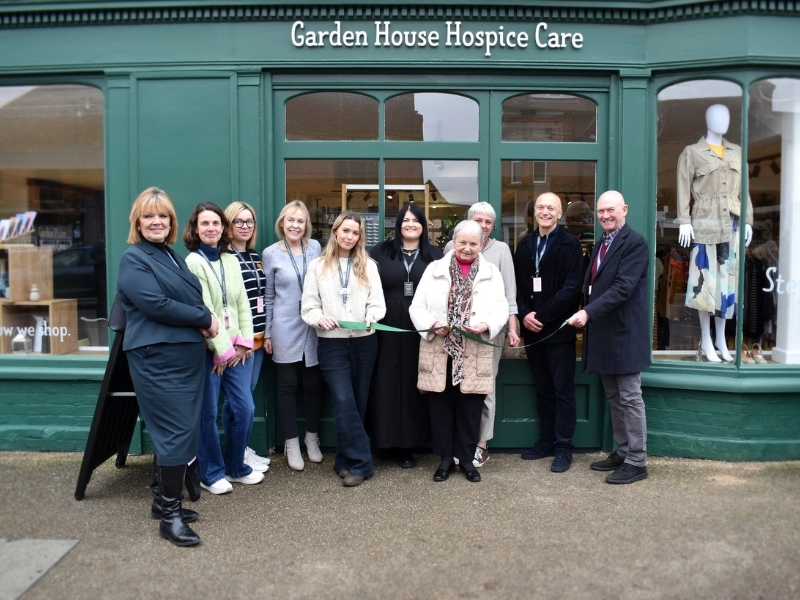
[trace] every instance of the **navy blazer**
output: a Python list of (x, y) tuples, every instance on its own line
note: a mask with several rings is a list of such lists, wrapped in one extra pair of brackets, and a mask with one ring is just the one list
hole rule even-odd
[(648, 314), (648, 289), (647, 276), (649, 261), (649, 251), (645, 238), (624, 224), (611, 245), (592, 282), (591, 277), (591, 265), (595, 263), (601, 243), (596, 243), (584, 281), (584, 309), (590, 317), (584, 330), (583, 351), (583, 368), (586, 373), (607, 374), (622, 374), (637, 373), (648, 368), (651, 363), (651, 351), (650, 332), (653, 316)]
[[(575, 329), (568, 325), (559, 330), (560, 326), (578, 310), (583, 276), (583, 263), (581, 245), (572, 235), (558, 227), (549, 237), (549, 241), (540, 263), (541, 292), (533, 292), (533, 278), (536, 272), (536, 240), (539, 234), (537, 230), (520, 241), (514, 256), (514, 264), (517, 292), (517, 304), (521, 333), (527, 344), (548, 337), (543, 343), (569, 343), (575, 341)], [(524, 317), (532, 312), (536, 312), (536, 318), (545, 325), (539, 334), (529, 330), (523, 324)]]
[(188, 268), (182, 257), (173, 252), (175, 263), (160, 249), (145, 240), (128, 248), (121, 258), (117, 286), (127, 319), (123, 347), (125, 351), (147, 345), (161, 343), (202, 342), (206, 341), (198, 329), (211, 327), (211, 312), (203, 302), (201, 286), (197, 278)]

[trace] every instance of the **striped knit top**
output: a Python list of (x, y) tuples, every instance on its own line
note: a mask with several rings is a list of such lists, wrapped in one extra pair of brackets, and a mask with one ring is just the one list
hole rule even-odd
[[(266, 327), (266, 311), (264, 299), (266, 288), (266, 277), (259, 254), (251, 250), (239, 252), (232, 247), (228, 252), (237, 256), (241, 269), (244, 284), (249, 300), (252, 314), (254, 335), (254, 349), (262, 348)], [(261, 312), (258, 311), (259, 303), (259, 296), (261, 300)]]

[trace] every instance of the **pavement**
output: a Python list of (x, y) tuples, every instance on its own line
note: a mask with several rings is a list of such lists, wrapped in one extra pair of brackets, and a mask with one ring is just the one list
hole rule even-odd
[[(0, 452), (0, 598), (49, 599), (364, 598), (414, 599), (553, 598), (601, 600), (610, 599), (798, 599), (800, 591), (800, 462), (738, 463), (650, 457), (648, 479), (631, 485), (610, 485), (588, 466), (604, 454), (576, 454), (571, 470), (561, 475), (549, 472), (550, 460), (522, 461), (518, 454), (492, 453), (479, 484), (468, 483), (459, 471), (443, 484), (431, 481), (439, 459), (421, 454), (416, 469), (402, 470), (389, 460), (376, 460), (376, 476), (357, 488), (344, 488), (332, 470), (331, 453), (321, 465), (308, 464), (304, 472), (291, 472), (283, 456), (274, 455), (265, 482), (254, 486), (235, 484), (233, 493), (216, 497), (204, 491), (200, 501), (186, 504), (201, 514), (193, 528), (203, 538), (200, 546), (179, 549), (157, 535), (158, 522), (149, 519), (151, 456), (131, 456), (126, 467), (118, 470), (111, 459), (95, 471), (83, 501), (73, 499), (82, 454)], [(48, 565), (19, 559), (25, 550)]]

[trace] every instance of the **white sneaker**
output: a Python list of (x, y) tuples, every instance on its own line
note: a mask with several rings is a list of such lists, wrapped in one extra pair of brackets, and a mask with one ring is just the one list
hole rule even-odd
[(227, 480), (223, 478), (214, 483), (210, 485), (207, 485), (201, 482), (201, 487), (213, 494), (218, 495), (229, 493), (232, 491), (233, 487)]
[(253, 471), (249, 474), (244, 476), (238, 477), (232, 477), (225, 474), (225, 478), (228, 482), (235, 483), (239, 483), (251, 485), (252, 484), (257, 484), (263, 481), (265, 477), (263, 473), (257, 471)]
[(263, 473), (269, 470), (269, 465), (265, 463), (256, 460), (252, 457), (248, 457), (245, 453), (244, 463), (252, 468), (252, 470)]
[(453, 457), (453, 460), (455, 465), (459, 465), (460, 463), (459, 459), (457, 457)]
[(264, 457), (257, 455), (255, 451), (251, 448), (247, 447), (245, 451), (244, 460), (245, 463), (252, 467), (252, 465), (250, 461), (260, 463), (267, 465), (271, 463), (270, 459), (268, 457)]

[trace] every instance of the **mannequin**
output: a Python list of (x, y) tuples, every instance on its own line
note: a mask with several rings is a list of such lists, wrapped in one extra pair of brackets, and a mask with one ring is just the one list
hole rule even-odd
[[(722, 138), (729, 128), (730, 114), (727, 106), (716, 104), (709, 107), (706, 112), (707, 134), (696, 143), (685, 148), (678, 161), (678, 204), (679, 244), (684, 247), (692, 246), (686, 297), (686, 305), (697, 310), (701, 329), (701, 338), (698, 354), (715, 363), (734, 361), (725, 341), (725, 321), (734, 315), (737, 284), (739, 219), (740, 215), (741, 148)], [(752, 204), (748, 194), (747, 222), (745, 226), (745, 246), (749, 245), (752, 237)], [(716, 336), (712, 343), (710, 329), (710, 319), (712, 312), (715, 316)], [(721, 358), (715, 353), (715, 348), (720, 352)]]

